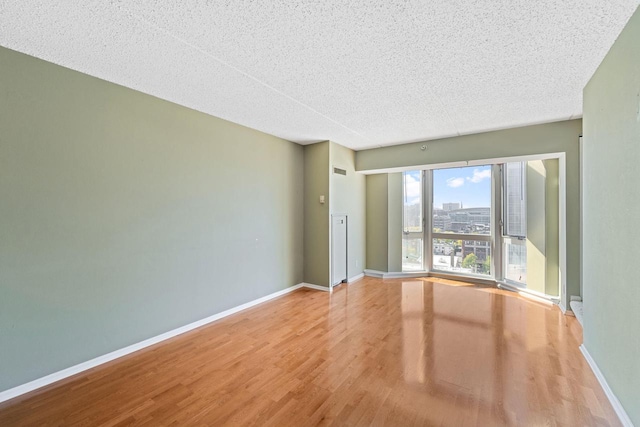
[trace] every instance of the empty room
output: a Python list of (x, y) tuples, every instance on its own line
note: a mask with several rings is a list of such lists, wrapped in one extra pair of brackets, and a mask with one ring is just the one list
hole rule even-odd
[(425, 1), (79, 1), (0, 1), (0, 426), (245, 426), (370, 425), (405, 426), (640, 426), (640, 284), (633, 241), (640, 240), (640, 186), (640, 0), (431, 2)]

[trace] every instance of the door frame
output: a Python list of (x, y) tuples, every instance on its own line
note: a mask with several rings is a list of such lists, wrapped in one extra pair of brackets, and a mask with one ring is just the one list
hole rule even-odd
[(333, 253), (333, 244), (334, 228), (333, 221), (334, 217), (345, 217), (345, 228), (346, 238), (345, 242), (346, 246), (345, 251), (345, 266), (346, 276), (345, 281), (348, 282), (349, 276), (348, 253), (349, 243), (348, 228), (349, 230), (348, 214), (344, 213), (331, 213), (330, 234), (330, 289), (333, 289), (334, 286), (338, 286), (344, 282), (334, 285), (333, 282), (334, 262)]

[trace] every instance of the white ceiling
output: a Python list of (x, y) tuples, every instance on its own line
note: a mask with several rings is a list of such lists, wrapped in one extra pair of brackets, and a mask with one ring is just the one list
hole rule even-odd
[(329, 139), (354, 149), (359, 149), (581, 117), (582, 89), (638, 5), (640, 0), (458, 0), (452, 1), (368, 0), (264, 0), (176, 1), (0, 0), (0, 45), (302, 144)]

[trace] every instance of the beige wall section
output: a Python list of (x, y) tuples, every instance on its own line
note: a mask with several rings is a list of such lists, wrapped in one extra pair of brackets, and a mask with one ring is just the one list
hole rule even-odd
[[(566, 182), (567, 196), (566, 200), (567, 214), (567, 295), (563, 295), (563, 301), (567, 307), (568, 295), (580, 295), (579, 273), (580, 213), (579, 136), (582, 132), (582, 120), (565, 121), (435, 140), (360, 151), (356, 154), (356, 170), (367, 171), (397, 167), (417, 166), (453, 162), (562, 152), (566, 153)], [(423, 151), (419, 148), (425, 143), (428, 149)]]
[(559, 296), (559, 206), (558, 202), (559, 190), (559, 164), (558, 159), (527, 161), (527, 289), (553, 296)]
[[(305, 250), (304, 265), (304, 281), (312, 284), (330, 287), (331, 260), (330, 241), (331, 235), (331, 214), (348, 214), (348, 276), (353, 277), (363, 272), (366, 254), (366, 176), (355, 172), (355, 152), (332, 142), (326, 141), (304, 146), (304, 246)], [(347, 170), (346, 176), (333, 173), (333, 166)], [(321, 204), (318, 199), (322, 194), (325, 198), (325, 203)]]
[[(330, 208), (332, 214), (346, 214), (348, 218), (348, 243), (347, 254), (348, 260), (347, 271), (349, 279), (363, 273), (366, 256), (366, 175), (355, 172), (355, 152), (331, 141), (330, 146), (331, 167), (330, 172)], [(333, 173), (333, 166), (346, 170), (346, 175)]]
[(540, 159), (539, 161), (527, 161), (527, 175), (526, 179), (527, 185), (527, 237), (526, 241), (527, 257), (527, 289), (545, 294), (546, 267), (546, 223), (545, 204), (546, 172), (543, 163)]
[(366, 268), (379, 271), (388, 272), (388, 205), (388, 174), (366, 175)]
[(381, 174), (367, 175), (366, 181), (367, 189), (367, 263), (366, 268), (385, 272), (402, 272), (402, 173), (393, 173), (391, 174)]
[(638, 161), (640, 157), (640, 51), (638, 43), (640, 39), (640, 8), (635, 13), (584, 90), (584, 136), (583, 140), (584, 182), (583, 220), (584, 238), (583, 250), (584, 344), (604, 375), (608, 383), (635, 425), (640, 426), (640, 294), (636, 242), (640, 241), (640, 198), (638, 194)]
[(5, 390), (302, 282), (303, 246), (303, 149), (299, 145), (0, 47), (0, 299), (0, 391)]
[(546, 263), (546, 267), (545, 294), (555, 296), (560, 295), (560, 287), (559, 230), (559, 161), (556, 159), (543, 160), (546, 175), (545, 186), (545, 209), (546, 225), (545, 229)]
[[(304, 147), (304, 281), (316, 285), (330, 287), (330, 204), (331, 200), (330, 189), (330, 143), (327, 141), (305, 146)], [(322, 205), (319, 200), (319, 196), (324, 196), (325, 201)]]
[(390, 272), (402, 272), (402, 226), (403, 192), (402, 173), (392, 173), (388, 175), (388, 267)]

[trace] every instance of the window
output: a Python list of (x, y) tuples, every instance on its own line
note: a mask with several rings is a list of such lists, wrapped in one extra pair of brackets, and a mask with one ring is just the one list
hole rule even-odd
[(443, 169), (433, 171), (433, 217), (432, 224), (434, 233), (451, 233), (491, 235), (491, 166), (486, 166)]
[(513, 162), (504, 164), (503, 171), (503, 235), (508, 236), (522, 238), (526, 237), (526, 162)]
[[(527, 266), (537, 254), (534, 244), (529, 239), (527, 232), (535, 228), (535, 221), (548, 216), (545, 205), (548, 191), (553, 191), (554, 180), (548, 186), (546, 181), (539, 182), (538, 175), (546, 179), (546, 175), (536, 169), (539, 162), (545, 168), (544, 160), (522, 161), (420, 171), (416, 170), (403, 173), (402, 242), (402, 270), (407, 272), (424, 270), (480, 278), (489, 278), (519, 286), (535, 288), (532, 275), (527, 285)], [(554, 174), (553, 163), (545, 171)], [(544, 222), (538, 228), (544, 229)]]
[(527, 269), (526, 233), (527, 227), (526, 208), (526, 180), (527, 162), (512, 162), (504, 164), (503, 169), (503, 220), (504, 250), (504, 276), (506, 280), (526, 285)]
[(527, 263), (526, 242), (525, 240), (511, 239), (507, 238), (505, 242), (504, 258), (505, 272), (504, 276), (506, 280), (516, 282), (522, 284), (526, 284), (527, 274)]
[(492, 196), (492, 166), (486, 166), (441, 169), (432, 171), (433, 183), (432, 192), (433, 196), (431, 240), (432, 244), (432, 270), (437, 271), (453, 272), (466, 275), (492, 276), (491, 267), (492, 232)]
[(433, 269), (443, 271), (474, 275), (491, 276), (491, 247), (490, 242), (473, 240), (464, 240), (433, 238)]
[(419, 271), (424, 269), (423, 262), (424, 257), (423, 252), (424, 242), (423, 237), (424, 231), (423, 222), (423, 175), (422, 171), (417, 170), (415, 171), (408, 171), (403, 173), (403, 224), (402, 267), (403, 271)]

